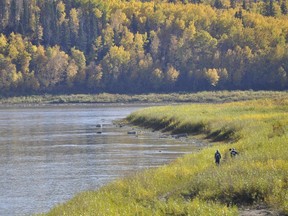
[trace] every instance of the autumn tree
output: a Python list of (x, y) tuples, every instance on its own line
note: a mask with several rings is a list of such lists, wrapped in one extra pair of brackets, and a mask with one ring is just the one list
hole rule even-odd
[(43, 56), (42, 61), (43, 68), (37, 71), (36, 75), (40, 83), (40, 88), (50, 90), (57, 85), (61, 83), (64, 79), (68, 64), (68, 55), (64, 53), (64, 52), (60, 50), (59, 46), (55, 46), (53, 47), (49, 47)]

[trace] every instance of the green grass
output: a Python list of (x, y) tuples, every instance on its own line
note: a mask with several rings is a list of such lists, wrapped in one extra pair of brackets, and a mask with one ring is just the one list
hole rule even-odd
[(19, 96), (17, 97), (0, 98), (0, 104), (52, 104), (75, 103), (172, 103), (170, 102), (179, 103), (219, 103), (235, 101), (239, 101), (255, 99), (268, 98), (286, 98), (288, 94), (287, 92), (273, 91), (217, 91), (215, 92), (211, 91), (209, 92), (187, 93), (157, 94), (152, 93), (150, 94), (133, 95), (123, 94), (109, 94), (109, 93), (91, 94), (50, 95), (49, 94), (41, 95)]
[[(130, 115), (127, 120), (134, 124), (173, 133), (185, 132), (189, 134), (200, 134), (202, 138), (209, 138), (213, 142), (212, 146), (206, 147), (199, 151), (178, 159), (172, 163), (155, 169), (150, 169), (111, 183), (97, 191), (83, 192), (66, 203), (59, 205), (50, 211), (47, 215), (204, 215), (239, 215), (237, 206), (264, 203), (268, 206), (284, 214), (288, 215), (288, 152), (287, 148), (288, 122), (288, 99), (275, 100), (269, 99), (259, 100), (218, 104), (194, 104), (152, 107), (138, 111)], [(213, 158), (216, 148), (222, 153), (222, 160), (219, 167), (215, 166)], [(230, 147), (234, 147), (240, 152), (236, 158), (230, 158), (229, 151)]]

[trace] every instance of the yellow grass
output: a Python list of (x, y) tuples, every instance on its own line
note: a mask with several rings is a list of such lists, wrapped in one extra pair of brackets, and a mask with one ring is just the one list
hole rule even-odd
[[(174, 133), (185, 132), (189, 134), (202, 134), (202, 136), (218, 142), (213, 142), (213, 146), (206, 147), (199, 152), (190, 154), (178, 159), (172, 163), (156, 169), (147, 170), (121, 180), (116, 181), (96, 191), (83, 192), (68, 202), (56, 207), (46, 215), (214, 215), (239, 215), (237, 205), (251, 205), (260, 202), (284, 214), (288, 214), (288, 152), (287, 148), (288, 120), (288, 100), (273, 100), (269, 99), (221, 104), (198, 104), (167, 106), (147, 108), (132, 114), (127, 118), (131, 123)], [(219, 167), (215, 166), (213, 157), (216, 149), (219, 149), (222, 154), (222, 160)], [(232, 146), (240, 152), (236, 158), (229, 157), (229, 150)]]

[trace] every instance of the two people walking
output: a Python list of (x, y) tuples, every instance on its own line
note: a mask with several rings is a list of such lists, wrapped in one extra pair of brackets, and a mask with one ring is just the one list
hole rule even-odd
[[(220, 150), (216, 150), (215, 154), (214, 155), (216, 165), (219, 165), (220, 163), (221, 157), (222, 157), (220, 152), (218, 151)], [(237, 154), (238, 156), (238, 153), (235, 148), (233, 148), (231, 149), (230, 147), (229, 152), (230, 150), (230, 155), (232, 158), (236, 156)]]

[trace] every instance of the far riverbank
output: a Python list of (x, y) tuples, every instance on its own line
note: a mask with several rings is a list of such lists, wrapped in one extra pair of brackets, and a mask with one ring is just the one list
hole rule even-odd
[(136, 104), (147, 103), (151, 104), (152, 103), (202, 103), (217, 103), (230, 102), (250, 100), (256, 99), (271, 98), (275, 98), (279, 99), (288, 97), (288, 91), (250, 91), (208, 91), (193, 93), (172, 93), (154, 94), (156, 93), (134, 95), (126, 94), (112, 94), (108, 93), (92, 94), (78, 94), (56, 95), (45, 94), (43, 95), (18, 96), (16, 97), (4, 97), (0, 98), (0, 106), (11, 105), (19, 105), (26, 104), (24, 105), (35, 104), (91, 104), (98, 103), (102, 104), (117, 103), (131, 104), (136, 103)]

